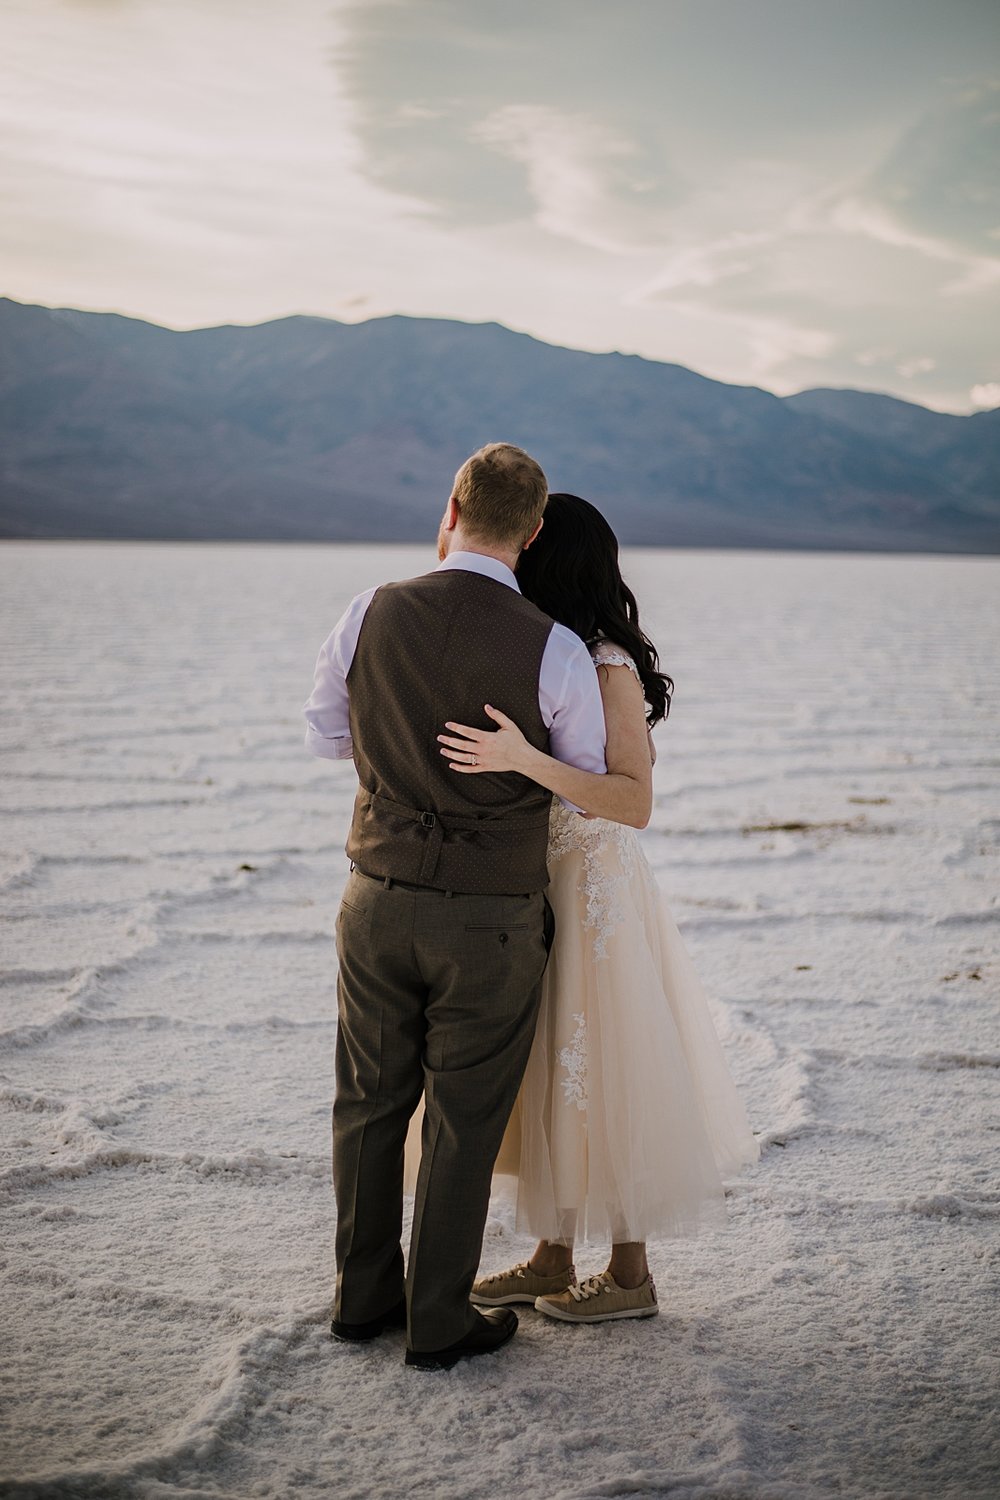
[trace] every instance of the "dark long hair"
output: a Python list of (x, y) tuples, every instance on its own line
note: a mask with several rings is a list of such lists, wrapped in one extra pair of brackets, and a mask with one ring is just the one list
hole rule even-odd
[(638, 667), (648, 708), (647, 721), (651, 727), (668, 715), (674, 684), (670, 677), (660, 671), (656, 649), (640, 629), (636, 599), (620, 575), (618, 541), (608, 522), (597, 508), (579, 496), (555, 492), (548, 497), (542, 530), (530, 547), (521, 553), (516, 573), (522, 593), (542, 611), (577, 634), (590, 647), (602, 636), (629, 652)]

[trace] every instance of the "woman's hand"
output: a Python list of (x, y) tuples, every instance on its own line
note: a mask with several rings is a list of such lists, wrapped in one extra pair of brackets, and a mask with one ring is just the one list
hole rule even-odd
[(451, 769), (468, 774), (515, 771), (529, 776), (532, 759), (539, 754), (528, 742), (516, 724), (502, 712), (486, 703), (485, 711), (499, 726), (496, 731), (480, 730), (455, 722), (447, 722), (445, 726), (452, 734), (439, 734), (437, 738), (442, 746), (441, 753), (450, 759)]

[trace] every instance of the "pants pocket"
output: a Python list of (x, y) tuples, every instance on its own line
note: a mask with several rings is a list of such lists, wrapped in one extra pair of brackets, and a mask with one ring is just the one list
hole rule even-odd
[(509, 924), (497, 923), (495, 924), (466, 924), (465, 928), (466, 932), (482, 932), (497, 933), (526, 930), (529, 924), (523, 923), (517, 923)]

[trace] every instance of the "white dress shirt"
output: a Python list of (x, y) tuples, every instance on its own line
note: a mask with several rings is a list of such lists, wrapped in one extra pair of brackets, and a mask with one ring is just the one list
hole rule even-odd
[[(547, 640), (540, 667), (538, 699), (542, 719), (549, 732), (551, 755), (578, 769), (605, 774), (606, 726), (597, 674), (588, 649), (575, 633), (555, 622)], [(367, 608), (375, 592), (374, 588), (355, 596), (321, 648), (316, 662), (313, 691), (304, 708), (307, 725), (304, 744), (314, 755), (331, 759), (352, 759), (347, 680)], [(465, 551), (453, 551), (436, 570), (461, 569), (477, 573), (520, 591), (514, 572), (499, 559)], [(567, 806), (579, 811), (574, 805), (561, 798)]]

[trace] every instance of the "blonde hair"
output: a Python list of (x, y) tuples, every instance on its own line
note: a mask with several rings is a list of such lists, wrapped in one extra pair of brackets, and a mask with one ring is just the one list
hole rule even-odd
[(498, 546), (520, 548), (533, 533), (542, 517), (548, 493), (547, 479), (540, 466), (523, 449), (507, 443), (490, 443), (470, 456), (456, 473), (452, 494), (459, 511), (463, 531), (472, 539)]

